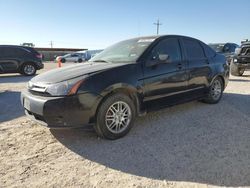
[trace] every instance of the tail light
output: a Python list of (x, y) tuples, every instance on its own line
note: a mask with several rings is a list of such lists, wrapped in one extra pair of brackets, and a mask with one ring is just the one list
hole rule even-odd
[(42, 54), (37, 54), (36, 57), (40, 59), (42, 59), (43, 55), (42, 57)]

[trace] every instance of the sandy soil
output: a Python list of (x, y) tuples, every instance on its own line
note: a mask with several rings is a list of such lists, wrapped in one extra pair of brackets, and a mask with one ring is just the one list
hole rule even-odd
[[(31, 79), (17, 74), (11, 75), (0, 75), (0, 187), (106, 187), (200, 187), (229, 186), (233, 187), (244, 186), (250, 186), (250, 72), (247, 72), (244, 77), (231, 77), (230, 82), (220, 103), (216, 105), (211, 105), (195, 102), (179, 105), (149, 114), (136, 120), (135, 126), (127, 136), (121, 139), (114, 141), (99, 139), (94, 132), (79, 129), (67, 130), (50, 130), (27, 119), (24, 115), (19, 99), (21, 90), (25, 88), (27, 80)], [(44, 71), (55, 68), (55, 64), (47, 63)]]

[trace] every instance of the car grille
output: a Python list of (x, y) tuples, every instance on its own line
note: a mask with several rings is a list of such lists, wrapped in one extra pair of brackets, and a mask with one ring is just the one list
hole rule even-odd
[(249, 56), (250, 54), (250, 47), (243, 47), (241, 51), (241, 55), (245, 56)]
[(51, 96), (50, 94), (46, 92), (47, 86), (45, 85), (33, 84), (35, 83), (29, 82), (28, 87), (29, 92), (33, 94), (33, 95), (44, 96)]
[(46, 92), (41, 92), (30, 90), (28, 91), (34, 95), (40, 96), (49, 97), (52, 95)]

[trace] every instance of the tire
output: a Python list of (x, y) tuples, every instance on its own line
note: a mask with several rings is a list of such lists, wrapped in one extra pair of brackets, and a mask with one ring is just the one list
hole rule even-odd
[(21, 74), (25, 75), (26, 76), (31, 76), (35, 75), (37, 70), (36, 66), (32, 63), (27, 63), (23, 64), (23, 65), (21, 69)]
[(234, 76), (242, 76), (244, 73), (245, 69), (243, 68), (239, 68), (238, 66), (231, 62), (230, 68), (231, 70), (231, 74)]
[(66, 61), (63, 57), (61, 60), (62, 63), (65, 63)]
[(223, 94), (224, 86), (222, 79), (220, 77), (216, 77), (218, 78), (215, 78), (211, 84), (210, 88), (209, 86), (209, 91), (207, 97), (202, 101), (209, 104), (215, 104), (219, 102), (220, 101)]
[(102, 103), (97, 112), (96, 118), (96, 122), (94, 126), (96, 132), (100, 137), (112, 140), (120, 138), (124, 136), (129, 132), (133, 125), (135, 117), (136, 112), (135, 110), (135, 106), (131, 99), (126, 95), (121, 93), (118, 93), (110, 96)]
[(78, 59), (78, 63), (82, 63), (82, 59)]

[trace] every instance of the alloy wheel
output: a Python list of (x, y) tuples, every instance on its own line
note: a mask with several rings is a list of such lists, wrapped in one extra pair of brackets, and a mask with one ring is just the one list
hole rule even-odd
[(24, 70), (23, 68), (25, 74), (30, 75), (34, 74), (35, 70), (35, 67), (32, 65), (28, 64), (24, 66)]
[(222, 93), (222, 85), (220, 81), (219, 80), (215, 80), (212, 85), (211, 88), (211, 95), (214, 100), (218, 100), (220, 97)]
[(109, 131), (116, 134), (122, 133), (128, 126), (130, 122), (132, 117), (131, 113), (131, 109), (129, 105), (126, 103), (122, 101), (118, 101), (118, 102), (113, 103), (108, 109), (106, 113), (105, 120), (106, 126)]

